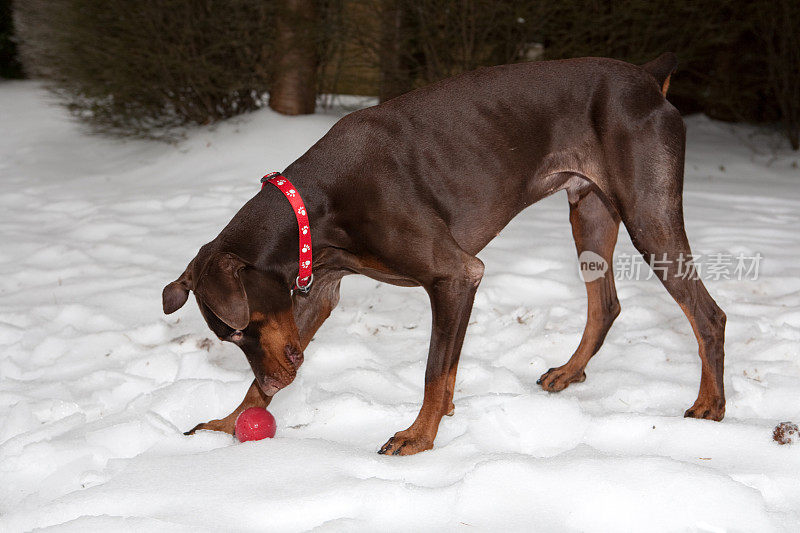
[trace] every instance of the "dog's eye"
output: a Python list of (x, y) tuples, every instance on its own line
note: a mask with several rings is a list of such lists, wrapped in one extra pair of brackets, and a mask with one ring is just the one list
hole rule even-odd
[(233, 342), (237, 342), (241, 340), (243, 336), (243, 332), (240, 330), (235, 330), (229, 337), (229, 339)]

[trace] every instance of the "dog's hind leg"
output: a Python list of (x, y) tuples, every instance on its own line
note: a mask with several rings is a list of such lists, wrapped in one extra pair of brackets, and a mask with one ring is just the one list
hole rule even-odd
[(680, 205), (667, 210), (646, 211), (635, 215), (623, 218), (636, 247), (651, 266), (669, 293), (680, 306), (690, 322), (698, 343), (702, 369), (698, 398), (692, 407), (684, 414), (688, 417), (722, 420), (725, 410), (725, 399), (723, 386), (725, 314), (716, 304), (688, 262), (692, 255), (684, 228)]
[(537, 382), (545, 390), (552, 392), (563, 390), (571, 383), (585, 381), (585, 367), (594, 354), (600, 349), (608, 331), (620, 310), (614, 279), (613, 264), (613, 253), (617, 238), (620, 219), (616, 212), (606, 206), (597, 190), (591, 190), (580, 198), (570, 198), (570, 222), (580, 262), (591, 262), (598, 267), (604, 262), (605, 270), (583, 270), (588, 299), (587, 320), (580, 344), (568, 362), (562, 366), (549, 369)]
[[(723, 386), (725, 315), (712, 298), (692, 266), (690, 246), (685, 232), (682, 203), (683, 165), (682, 147), (682, 143), (676, 148), (657, 157), (658, 149), (636, 154), (636, 149), (631, 150), (637, 185), (627, 189), (627, 195), (620, 197), (622, 219), (634, 244), (675, 301), (679, 304), (691, 324), (698, 343), (702, 368), (699, 393), (694, 405), (685, 412), (686, 417), (721, 420), (725, 411), (725, 399)], [(668, 145), (677, 138), (682, 142), (682, 136), (661, 136), (663, 145)]]

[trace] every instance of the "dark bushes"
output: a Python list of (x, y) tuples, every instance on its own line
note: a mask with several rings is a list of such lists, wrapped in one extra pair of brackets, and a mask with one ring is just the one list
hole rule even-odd
[(0, 78), (22, 78), (22, 69), (17, 59), (17, 52), (16, 45), (13, 39), (14, 35), (11, 0), (0, 0)]
[[(617, 0), (610, 2), (594, 0), (537, 1), (493, 0), (364, 0), (352, 4), (372, 4), (371, 13), (382, 13), (384, 24), (364, 24), (365, 12), (346, 7), (344, 39), (353, 40), (364, 53), (351, 55), (359, 62), (372, 61), (373, 69), (381, 71), (378, 83), (371, 79), (370, 90), (384, 99), (444, 77), (480, 66), (520, 60), (541, 53), (541, 59), (556, 59), (585, 56), (606, 56), (641, 64), (669, 50), (677, 53), (680, 62), (677, 74), (673, 77), (668, 98), (684, 113), (702, 112), (721, 120), (782, 124), (785, 134), (797, 149), (800, 124), (800, 3), (796, 0)], [(344, 87), (360, 86), (345, 75), (338, 77)], [(342, 65), (345, 74), (364, 73), (364, 69), (348, 69), (346, 57)]]
[(774, 0), (764, 9), (758, 9), (754, 16), (754, 31), (764, 44), (763, 51), (769, 85), (769, 91), (774, 98), (777, 105), (777, 110), (787, 136), (795, 150), (800, 149), (800, 3), (796, 0)]
[(800, 3), (796, 0), (575, 0), (553, 1), (491, 0), (166, 0), (25, 0), (16, 3), (17, 25), (25, 67), (48, 78), (73, 109), (100, 130), (148, 136), (160, 135), (167, 126), (210, 122), (261, 106), (266, 90), (273, 88), (274, 108), (287, 113), (311, 111), (318, 91), (377, 94), (384, 100), (442, 78), (481, 66), (536, 58), (553, 59), (593, 55), (643, 63), (670, 49), (678, 55), (680, 68), (672, 80), (669, 98), (683, 113), (701, 112), (722, 120), (780, 124), (795, 149), (800, 141)]
[(143, 136), (165, 136), (171, 133), (167, 128), (191, 123), (205, 124), (261, 106), (270, 78), (272, 2), (255, 2), (248, 0), (139, 0), (132, 2), (125, 0), (27, 0), (16, 4), (17, 31), (21, 39), (21, 53), (27, 69), (50, 80), (53, 89), (66, 100), (71, 109), (98, 131)]
[(372, 94), (377, 91), (383, 101), (417, 87), (482, 66), (517, 61), (528, 37), (528, 29), (520, 15), (525, 12), (526, 2), (506, 0), (361, 0), (344, 2), (343, 31), (337, 36), (345, 42), (344, 48), (349, 57), (344, 57), (342, 67), (346, 74), (339, 79), (344, 86), (365, 86), (351, 77), (361, 75), (365, 77)]
[(757, 123), (783, 123), (785, 133), (794, 148), (798, 149), (798, 129), (800, 125), (800, 2), (793, 0), (618, 0), (613, 2), (576, 1), (531, 4), (532, 19), (546, 22), (530, 29), (544, 40), (546, 58), (558, 58), (601, 55), (642, 63), (666, 50), (675, 51), (680, 61), (678, 73), (673, 77), (669, 99), (684, 113), (701, 111), (716, 119)]

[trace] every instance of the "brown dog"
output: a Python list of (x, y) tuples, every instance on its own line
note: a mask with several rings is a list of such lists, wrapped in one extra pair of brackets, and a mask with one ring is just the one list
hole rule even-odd
[[(680, 273), (681, 259), (690, 255), (682, 209), (685, 126), (679, 113), (664, 97), (676, 61), (673, 54), (665, 54), (641, 67), (610, 59), (595, 58), (516, 64), (482, 69), (452, 78), (346, 116), (283, 173), (302, 195), (309, 215), (315, 258), (315, 281), (307, 294), (290, 290), (298, 274), (298, 227), (288, 200), (277, 188), (268, 186), (250, 200), (215, 239), (201, 248), (179, 279), (166, 286), (162, 295), (165, 314), (178, 310), (193, 289), (204, 319), (219, 338), (237, 344), (245, 354), (256, 377), (241, 405), (227, 417), (194, 427), (233, 433), (236, 416), (247, 407), (266, 406), (275, 392), (292, 382), (311, 338), (337, 304), (341, 277), (355, 272), (395, 285), (424, 287), (430, 297), (433, 321), (422, 408), (412, 426), (389, 439), (379, 452), (405, 456), (432, 448), (442, 416), (453, 413), (453, 393), (458, 361), (475, 294), (485, 267), (475, 255), (521, 210), (558, 190), (567, 190), (572, 228), (578, 252), (593, 251), (611, 265), (620, 220), (647, 261), (658, 260), (663, 284), (687, 315), (698, 341), (702, 370), (698, 399), (684, 416), (720, 420), (724, 414), (723, 369), (725, 316), (698, 279)], [(587, 282), (588, 318), (581, 343), (566, 365), (549, 370), (538, 380), (546, 391), (558, 391), (585, 378), (584, 367), (601, 345), (620, 308), (610, 268), (602, 278)]]

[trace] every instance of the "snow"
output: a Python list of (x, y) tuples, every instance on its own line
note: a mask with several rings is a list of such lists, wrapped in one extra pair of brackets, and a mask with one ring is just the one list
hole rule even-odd
[[(622, 313), (587, 371), (588, 379), (557, 394), (544, 393), (535, 383), (541, 372), (565, 362), (580, 341), (587, 300), (577, 270), (564, 193), (548, 198), (519, 215), (480, 255), (486, 265), (459, 366), (454, 416), (443, 419), (434, 450), (409, 457), (385, 457), (374, 453), (393, 432), (406, 428), (419, 410), (430, 327), (428, 302), (423, 290), (397, 288), (355, 276), (344, 279), (341, 303), (308, 349), (299, 377), (269, 406), (279, 425), (276, 439), (240, 444), (226, 434), (203, 432), (187, 438), (181, 433), (198, 423), (230, 413), (253, 379), (242, 353), (212, 336), (192, 302), (173, 316), (161, 314), (160, 291), (258, 188), (261, 174), (283, 168), (303, 152), (345, 112), (340, 108), (313, 116), (289, 118), (264, 110), (191, 135), (176, 145), (86, 136), (33, 82), (0, 83), (0, 487), (0, 531), (305, 531), (797, 531), (800, 526), (800, 446), (773, 443), (771, 429), (782, 420), (800, 421), (800, 280), (796, 269), (800, 251), (800, 157), (756, 130), (690, 117), (685, 192), (687, 228), (695, 253), (763, 255), (757, 280), (708, 280), (708, 289), (728, 315), (726, 362), (727, 417), (720, 423), (681, 418), (696, 397), (700, 374), (695, 338), (680, 310), (656, 280), (618, 280)], [(623, 229), (616, 253), (636, 254)]]

